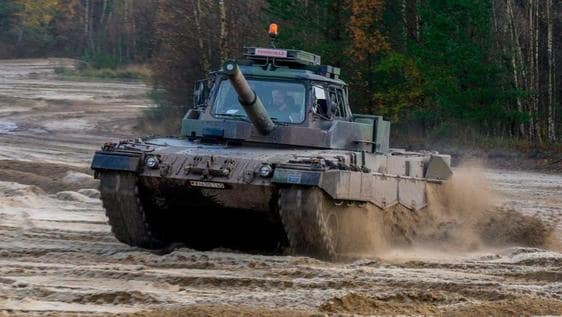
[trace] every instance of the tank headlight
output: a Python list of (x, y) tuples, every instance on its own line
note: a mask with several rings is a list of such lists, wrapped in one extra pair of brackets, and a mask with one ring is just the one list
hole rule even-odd
[(273, 170), (270, 164), (264, 164), (259, 168), (258, 173), (261, 177), (267, 177), (271, 175)]
[(146, 158), (145, 163), (147, 167), (154, 169), (158, 167), (158, 160), (157, 158), (153, 156), (150, 156)]

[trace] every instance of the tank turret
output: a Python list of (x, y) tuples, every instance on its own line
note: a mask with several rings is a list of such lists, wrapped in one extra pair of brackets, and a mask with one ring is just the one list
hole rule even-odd
[(259, 97), (252, 89), (235, 61), (226, 61), (223, 68), (231, 83), (238, 95), (238, 99), (249, 119), (261, 134), (266, 135), (270, 133), (274, 129), (275, 125), (271, 119)]

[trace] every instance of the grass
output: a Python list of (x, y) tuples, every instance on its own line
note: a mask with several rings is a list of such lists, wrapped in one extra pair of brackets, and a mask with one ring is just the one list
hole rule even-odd
[(483, 137), (479, 143), (480, 147), (484, 149), (494, 149), (498, 148), (511, 149), (517, 150), (526, 153), (532, 151), (540, 151), (554, 153), (562, 153), (562, 143), (552, 143), (546, 142), (540, 143), (522, 139), (512, 139), (496, 137)]
[(150, 132), (159, 135), (176, 135), (180, 131), (181, 121), (187, 110), (182, 106), (176, 105), (167, 100), (165, 93), (161, 90), (154, 89), (148, 93), (148, 98), (150, 98), (156, 106), (145, 109), (144, 113), (142, 126), (145, 127), (146, 132)]
[(55, 73), (67, 80), (88, 79), (100, 79), (105, 80), (109, 79), (130, 80), (138, 80), (149, 81), (152, 75), (150, 68), (146, 65), (138, 64), (133, 64), (116, 67), (118, 68), (94, 68), (83, 64), (81, 67), (71, 68), (60, 66), (55, 68)]
[(479, 133), (478, 131), (468, 126), (450, 126), (444, 125), (443, 127), (428, 131), (424, 134), (419, 127), (404, 125), (402, 126), (397, 124), (392, 127), (392, 132), (391, 143), (398, 146), (408, 147), (413, 149), (428, 148), (450, 148), (471, 149), (484, 151), (499, 150), (510, 150), (524, 153), (539, 152), (555, 154), (562, 154), (562, 142), (549, 142), (547, 139), (542, 142), (532, 141), (522, 138), (514, 137), (496, 136)]
[(499, 137), (489, 136), (479, 136), (478, 138), (468, 139), (461, 137), (447, 137), (443, 138), (427, 137), (423, 137), (408, 135), (399, 135), (394, 135), (396, 143), (401, 146), (409, 146), (414, 149), (429, 148), (447, 148), (451, 147), (480, 150), (485, 152), (493, 150), (510, 150), (525, 153), (537, 152), (556, 154), (562, 154), (562, 143), (543, 142), (543, 143), (516, 138)]

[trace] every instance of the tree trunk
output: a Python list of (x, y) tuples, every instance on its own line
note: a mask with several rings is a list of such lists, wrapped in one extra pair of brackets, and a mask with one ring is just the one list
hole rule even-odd
[[(515, 51), (512, 55), (512, 63), (514, 75), (514, 81), (516, 89), (518, 90), (522, 88), (522, 82), (523, 86), (526, 81), (525, 69), (522, 64), (523, 62), (523, 55), (521, 45), (519, 39), (519, 33), (517, 32), (516, 25), (514, 20), (513, 5), (513, 0), (507, 0), (506, 8), (512, 42), (515, 47)], [(519, 95), (516, 100), (517, 104), (517, 108), (518, 112), (522, 113), (527, 109), (524, 109), (522, 101)], [(519, 133), (521, 137), (525, 136), (525, 127), (524, 123), (519, 123)], [(519, 79), (520, 75), (519, 73), (521, 70), (521, 80)]]
[(534, 69), (535, 73), (534, 78), (535, 79), (534, 86), (534, 90), (535, 90), (533, 106), (534, 106), (535, 123), (536, 135), (539, 143), (543, 143), (542, 135), (543, 135), (541, 118), (539, 108), (540, 86), (540, 75), (539, 71), (540, 67), (539, 50), (540, 24), (539, 26), (539, 0), (534, 0), (534, 24), (535, 22), (534, 31), (535, 31), (534, 38)]
[(417, 10), (420, 5), (419, 0), (415, 0), (415, 27), (416, 41), (419, 42), (420, 42), (421, 23), (421, 18), (419, 14), (418, 15), (418, 10)]
[[(535, 79), (534, 77), (535, 73), (534, 56), (534, 39), (535, 35), (534, 26), (535, 26), (534, 21), (534, 0), (530, 0), (529, 5), (529, 44), (528, 55), (529, 75), (527, 87), (534, 88)], [(530, 98), (530, 103), (528, 111), (529, 117), (529, 139), (532, 140), (535, 138), (535, 134), (536, 130), (535, 125), (535, 119), (534, 104), (535, 100), (534, 96)], [(537, 93), (534, 90), (533, 93)]]
[(84, 17), (84, 31), (85, 47), (90, 48), (90, 39), (89, 41), (90, 35), (90, 2), (89, 0), (85, 0)]
[(130, 6), (129, 10), (130, 18), (131, 30), (130, 35), (130, 39), (132, 43), (131, 51), (131, 55), (130, 60), (134, 59), (137, 53), (137, 26), (135, 16), (135, 5), (136, 1), (130, 0), (129, 4)]
[(195, 0), (194, 7), (194, 17), (195, 25), (198, 36), (198, 42), (200, 54), (199, 55), (201, 56), (203, 72), (206, 74), (209, 72), (210, 68), (209, 56), (205, 50), (204, 40), (202, 34), (201, 19), (202, 17), (200, 0)]
[(229, 55), (227, 43), (227, 28), (226, 26), (227, 22), (225, 5), (225, 1), (223, 0), (219, 0), (218, 5), (219, 5), (220, 17), (220, 32), (219, 39), (220, 55), (221, 61), (225, 61), (228, 56)]
[(402, 34), (403, 38), (404, 46), (406, 46), (405, 44), (407, 41), (408, 31), (407, 12), (407, 0), (402, 0), (401, 5), (401, 17), (403, 26), (402, 29)]
[(547, 25), (547, 43), (548, 65), (548, 114), (547, 118), (548, 128), (548, 139), (553, 142), (556, 141), (555, 111), (554, 108), (554, 96), (555, 92), (554, 83), (554, 66), (555, 68), (553, 49), (553, 29), (552, 8), (553, 4), (552, 0), (547, 0), (546, 3)]
[(100, 19), (100, 26), (104, 27), (104, 32), (105, 30), (105, 20), (107, 10), (108, 0), (103, 0), (102, 7), (102, 9)]

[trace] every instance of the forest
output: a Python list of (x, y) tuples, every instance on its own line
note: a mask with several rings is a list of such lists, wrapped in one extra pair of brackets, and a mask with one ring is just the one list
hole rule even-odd
[(59, 57), (77, 58), (91, 68), (114, 68), (130, 64), (148, 65), (152, 70), (151, 80), (162, 117), (175, 125), (191, 102), (193, 83), (210, 71), (218, 69), (225, 58), (240, 57), (243, 46), (268, 45), (267, 26), (271, 21), (280, 24), (278, 47), (303, 49), (321, 55), (323, 62), (342, 68), (342, 77), (350, 86), (350, 99), (354, 112), (381, 114), (392, 121), (402, 136), (424, 139), (446, 139), (476, 143), (484, 137), (526, 141), (532, 144), (553, 144), (562, 141), (561, 69), (562, 49), (562, 2), (554, 0), (252, 0), (244, 1), (200, 0), (0, 0), (0, 58)]

